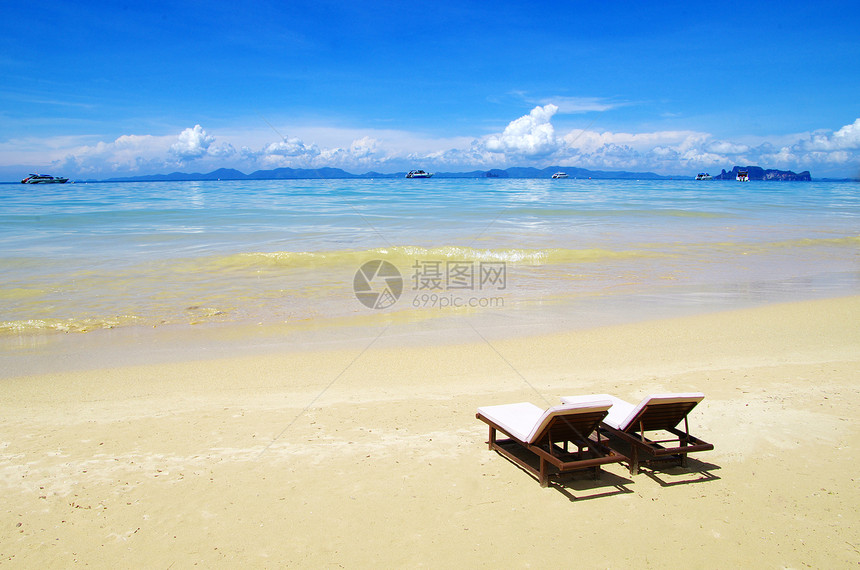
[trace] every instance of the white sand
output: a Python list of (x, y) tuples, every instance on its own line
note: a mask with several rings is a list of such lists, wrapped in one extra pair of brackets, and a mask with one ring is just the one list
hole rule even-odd
[[(65, 372), (5, 379), (0, 384), (0, 564), (31, 567), (224, 567), (246, 566), (363, 567), (544, 566), (573, 567), (856, 567), (860, 562), (860, 492), (855, 467), (860, 439), (860, 297), (799, 303), (529, 338), (403, 347), (383, 335), (372, 347), (250, 356)], [(547, 489), (485, 446), (487, 428), (473, 417), (478, 406), (521, 401), (550, 406), (567, 394), (607, 392), (634, 402), (649, 392), (702, 391), (707, 396), (691, 416), (691, 432), (716, 445), (715, 451), (695, 455), (687, 470), (677, 468), (631, 477), (623, 465), (607, 466), (600, 481), (574, 475)]]

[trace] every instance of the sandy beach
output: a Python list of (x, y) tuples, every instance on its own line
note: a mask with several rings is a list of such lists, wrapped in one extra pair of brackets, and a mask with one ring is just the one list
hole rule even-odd
[[(471, 341), (403, 345), (390, 330), (353, 347), (256, 353), (122, 366), (91, 367), (2, 379), (0, 430), (0, 563), (12, 567), (236, 567), (540, 567), (685, 567), (844, 568), (860, 565), (860, 490), (856, 470), (860, 413), (860, 296), (786, 304), (506, 340), (482, 334), (475, 324)], [(477, 406), (526, 401), (545, 407), (568, 395), (607, 392), (633, 402), (650, 393), (701, 391), (707, 396), (691, 416), (690, 431), (715, 445), (715, 450), (694, 456), (687, 467), (630, 475), (624, 465), (609, 465), (598, 482), (581, 475), (566, 476), (544, 490), (534, 479), (486, 447), (487, 427), (474, 418)]]

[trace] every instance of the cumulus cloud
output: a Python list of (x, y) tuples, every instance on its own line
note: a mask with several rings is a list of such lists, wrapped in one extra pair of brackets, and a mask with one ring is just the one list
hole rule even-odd
[[(855, 176), (860, 166), (860, 118), (833, 131), (823, 130), (770, 139), (761, 136), (756, 144), (715, 137), (705, 132), (674, 130), (643, 132), (618, 132), (596, 129), (578, 129), (558, 133), (552, 121), (560, 111), (556, 104), (538, 105), (499, 132), (472, 139), (434, 139), (397, 131), (369, 131), (384, 136), (361, 136), (360, 130), (313, 129), (269, 143), (259, 136), (254, 144), (241, 144), (242, 133), (231, 133), (231, 142), (218, 140), (199, 124), (172, 135), (123, 135), (111, 141), (94, 141), (90, 139), (48, 140), (41, 147), (34, 141), (0, 143), (0, 156), (9, 156), (13, 150), (17, 159), (35, 156), (43, 162), (31, 161), (33, 167), (49, 166), (69, 176), (103, 177), (167, 172), (191, 165), (200, 173), (224, 166), (247, 172), (278, 167), (313, 168), (332, 166), (355, 172), (374, 170), (389, 172), (417, 167), (439, 170), (464, 170), (518, 166), (577, 166), (599, 170), (649, 170), (666, 174), (688, 174), (693, 171), (725, 169), (737, 164), (812, 171), (814, 176)], [(324, 133), (325, 146), (306, 139)], [(44, 162), (46, 154), (50, 156), (50, 164)], [(14, 163), (0, 163), (2, 169)]]
[[(599, 169), (672, 168), (677, 171), (680, 163), (685, 169), (690, 167), (688, 163), (715, 162), (724, 157), (706, 149), (705, 145), (710, 142), (710, 134), (691, 131), (663, 131), (640, 133), (615, 132), (577, 129), (563, 134), (557, 134), (551, 122), (558, 109), (553, 103), (533, 108), (530, 113), (511, 122), (501, 133), (490, 135), (478, 140), (466, 151), (462, 152), (474, 165), (503, 167), (521, 163), (525, 160), (542, 165), (563, 164)], [(452, 162), (456, 153), (449, 151), (430, 156), (441, 161)]]
[(350, 146), (349, 151), (352, 156), (358, 159), (370, 158), (376, 156), (380, 149), (380, 141), (370, 137), (363, 137), (360, 139), (354, 140)]
[(834, 134), (832, 138), (838, 148), (843, 149), (860, 149), (860, 117), (852, 124), (844, 126), (836, 132)]
[(860, 117), (854, 123), (844, 126), (832, 134), (825, 131), (821, 131), (811, 134), (808, 139), (800, 141), (799, 146), (805, 150), (816, 152), (823, 152), (853, 150), (860, 149)]
[(134, 135), (123, 135), (112, 141), (99, 141), (94, 144), (79, 145), (64, 149), (63, 155), (54, 158), (51, 162), (51, 166), (77, 176), (113, 176), (146, 173), (156, 173), (175, 168), (191, 161), (211, 160), (212, 164), (238, 154), (230, 143), (215, 144), (215, 137), (210, 135), (198, 124), (192, 128), (186, 128), (177, 135), (172, 136)]
[(294, 138), (285, 138), (284, 140), (269, 144), (263, 149), (262, 156), (299, 157), (315, 156), (319, 154), (319, 149), (314, 145), (307, 146), (301, 139)]
[(177, 142), (171, 145), (170, 152), (182, 159), (189, 159), (198, 158), (206, 155), (209, 147), (215, 140), (215, 137), (208, 135), (204, 129), (198, 124), (191, 128), (187, 128), (179, 134)]
[(184, 129), (177, 137), (175, 142), (171, 144), (168, 151), (169, 155), (174, 157), (182, 163), (203, 158), (209, 157), (222, 159), (236, 154), (235, 148), (229, 143), (214, 144), (216, 137), (209, 134), (199, 124), (191, 128)]
[(68, 149), (64, 156), (54, 160), (52, 166), (60, 167), (65, 171), (69, 170), (80, 175), (97, 175), (120, 172), (135, 172), (148, 168), (156, 168), (164, 164), (162, 158), (166, 147), (169, 143), (170, 137), (158, 137), (150, 135), (123, 135), (110, 142), (99, 141), (94, 145), (82, 145)]
[(553, 126), (550, 121), (553, 115), (558, 111), (558, 107), (552, 104), (547, 105), (535, 107), (529, 114), (511, 122), (501, 134), (487, 137), (483, 143), (485, 148), (491, 152), (519, 155), (526, 157), (536, 157), (548, 155), (558, 148)]
[(813, 176), (818, 172), (831, 173), (838, 176), (855, 175), (860, 167), (860, 118), (852, 123), (845, 125), (835, 131), (819, 130), (799, 136), (795, 142), (776, 146), (765, 143), (751, 150), (763, 163), (771, 164), (776, 167), (813, 170)]
[[(365, 136), (353, 140), (347, 147), (336, 147), (322, 148), (314, 143), (308, 144), (298, 137), (286, 137), (282, 140), (264, 145), (260, 150), (254, 150), (247, 146), (243, 146), (239, 153), (246, 162), (248, 168), (270, 168), (281, 167), (304, 168), (338, 167), (346, 169), (353, 168), (377, 168), (389, 162), (395, 155), (386, 149), (383, 141), (369, 136)], [(403, 159), (403, 152), (398, 157)]]
[[(474, 164), (504, 166), (519, 163), (525, 158), (545, 166), (563, 164), (597, 169), (644, 168), (672, 174), (680, 174), (699, 169), (714, 169), (741, 164), (759, 164), (766, 167), (802, 169), (818, 169), (828, 175), (836, 166), (843, 165), (855, 171), (860, 159), (860, 119), (835, 131), (821, 131), (799, 136), (793, 144), (776, 146), (767, 142), (754, 146), (740, 142), (715, 138), (709, 133), (690, 131), (662, 131), (634, 133), (588, 130), (577, 130), (556, 134), (551, 121), (558, 109), (555, 105), (536, 106), (530, 113), (511, 122), (502, 133), (484, 137), (463, 153), (475, 160)], [(440, 159), (451, 160), (451, 152), (436, 154)]]
[(237, 151), (235, 149), (231, 144), (227, 143), (220, 143), (222, 144), (212, 145), (207, 149), (207, 155), (216, 158), (223, 158), (230, 157), (236, 154)]

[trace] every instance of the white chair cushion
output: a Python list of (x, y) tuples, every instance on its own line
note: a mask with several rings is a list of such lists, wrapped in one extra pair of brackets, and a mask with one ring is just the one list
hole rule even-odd
[(612, 407), (603, 422), (616, 429), (623, 431), (629, 428), (631, 423), (638, 414), (646, 405), (664, 404), (683, 402), (700, 402), (704, 397), (703, 393), (675, 393), (673, 394), (657, 394), (646, 397), (636, 406), (613, 396), (604, 394), (596, 395), (562, 397), (562, 403), (575, 403), (583, 400), (600, 398), (612, 401)]
[(607, 399), (594, 399), (587, 401), (575, 402), (543, 410), (528, 402), (483, 407), (477, 408), (480, 414), (502, 428), (513, 437), (527, 443), (533, 443), (541, 434), (548, 424), (554, 417), (567, 414), (573, 411), (577, 413), (596, 412), (609, 410), (613, 403)]

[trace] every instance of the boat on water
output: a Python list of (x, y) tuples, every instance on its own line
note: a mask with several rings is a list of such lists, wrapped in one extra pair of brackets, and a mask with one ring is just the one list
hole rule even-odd
[(710, 174), (706, 173), (700, 173), (696, 176), (695, 180), (712, 180), (712, 176)]
[(423, 171), (425, 170), (411, 170), (406, 174), (406, 178), (430, 178), (434, 174)]
[(68, 181), (68, 178), (56, 177), (49, 175), (31, 174), (20, 182), (26, 184), (42, 184), (65, 183)]
[(568, 178), (568, 175), (564, 172), (557, 172), (552, 175), (552, 179), (564, 179)]
[(737, 181), (749, 181), (748, 171), (740, 170), (739, 170), (737, 175), (736, 178)]

